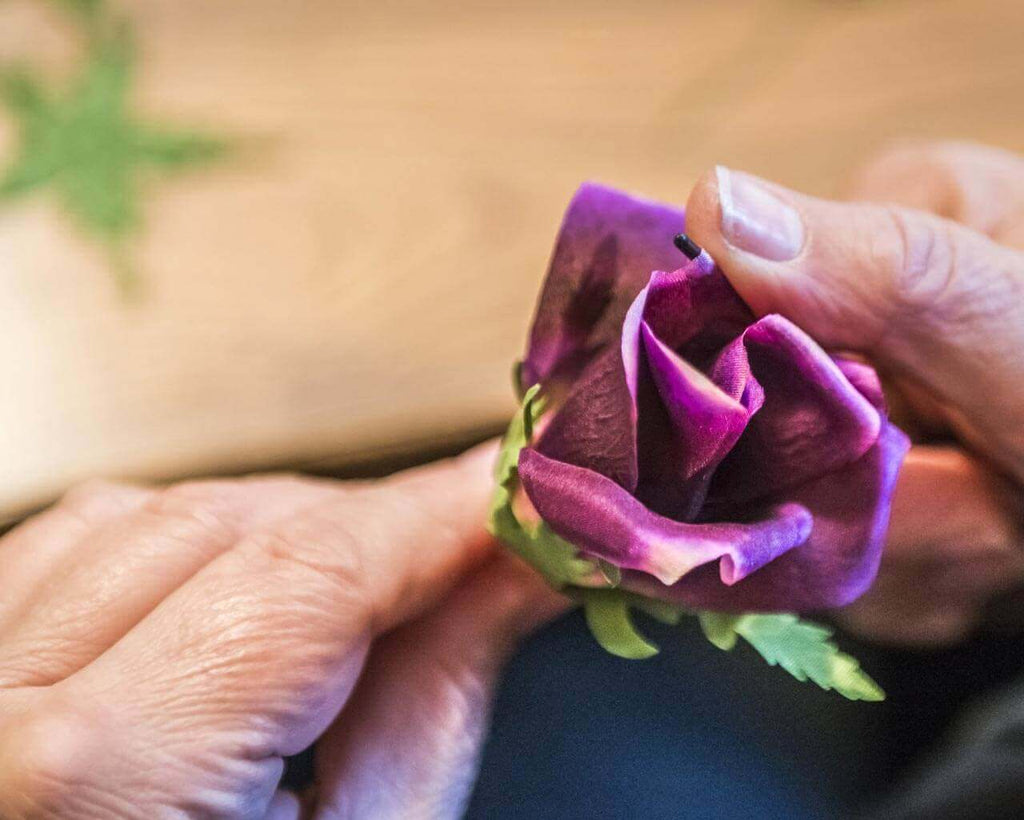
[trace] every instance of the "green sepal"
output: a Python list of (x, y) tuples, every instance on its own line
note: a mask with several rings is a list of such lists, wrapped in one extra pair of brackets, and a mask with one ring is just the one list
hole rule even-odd
[(628, 600), (630, 606), (643, 612), (663, 624), (674, 626), (678, 625), (687, 611), (677, 605), (667, 602), (630, 593), (622, 593)]
[(641, 636), (632, 621), (630, 610), (631, 597), (616, 590), (595, 589), (579, 590), (587, 624), (594, 637), (603, 648), (611, 654), (625, 659), (636, 660), (649, 658), (659, 653), (658, 647)]
[(698, 614), (700, 626), (706, 638), (715, 646), (724, 651), (729, 651), (734, 648), (738, 638), (738, 634), (736, 630), (736, 624), (742, 616), (726, 613), (704, 611)]
[(603, 559), (597, 559), (598, 568), (601, 574), (610, 586), (615, 587), (619, 586), (622, 576), (620, 568)]
[(517, 465), (520, 451), (532, 438), (534, 425), (544, 410), (544, 400), (539, 396), (540, 386), (536, 385), (525, 392), (521, 411), (512, 419), (504, 438), (495, 469), (496, 487), (492, 501), (488, 524), (489, 531), (542, 574), (552, 587), (559, 589), (572, 585), (591, 586), (599, 572), (596, 563), (579, 557), (576, 548), (558, 536), (543, 522), (530, 526), (519, 521), (513, 506), (518, 483)]
[(857, 659), (840, 651), (831, 639), (832, 631), (821, 625), (802, 620), (794, 614), (784, 613), (732, 615), (706, 612), (700, 614), (701, 627), (710, 641), (721, 648), (728, 649), (735, 645), (737, 636), (743, 637), (771, 666), (778, 665), (800, 681), (810, 680), (825, 690), (833, 690), (847, 699), (877, 702), (885, 699), (885, 693), (877, 683), (861, 669)]
[(523, 396), (521, 409), (511, 420), (504, 437), (495, 467), (495, 479), (500, 489), (513, 490), (517, 484), (517, 477), (515, 473), (520, 451), (532, 439), (533, 427), (545, 409), (543, 399), (538, 399), (541, 385), (534, 385), (526, 391)]
[(527, 389), (524, 385), (523, 378), (523, 373), (524, 361), (518, 360), (513, 364), (512, 373), (512, 379), (514, 391), (517, 398), (521, 403), (525, 398)]

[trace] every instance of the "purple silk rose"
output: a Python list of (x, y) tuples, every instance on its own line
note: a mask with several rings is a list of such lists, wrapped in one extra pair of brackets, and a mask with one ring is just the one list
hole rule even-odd
[(705, 252), (689, 261), (673, 246), (672, 237), (684, 228), (684, 212), (592, 184), (581, 187), (567, 212), (537, 311), (521, 373), (523, 386), (539, 383), (557, 407), (537, 439), (519, 453), (518, 474), (527, 495), (546, 525), (590, 559), (601, 559), (621, 571), (621, 588), (690, 608), (721, 611), (802, 611), (842, 605), (864, 593), (876, 575), (898, 469), (909, 442), (887, 419), (878, 378), (871, 367), (827, 353), (791, 322), (774, 314), (757, 320)]

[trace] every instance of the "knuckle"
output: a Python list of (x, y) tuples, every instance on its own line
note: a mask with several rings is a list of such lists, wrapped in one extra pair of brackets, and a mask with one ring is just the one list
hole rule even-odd
[(180, 482), (166, 487), (160, 491), (154, 504), (154, 508), (174, 512), (184, 509), (197, 508), (226, 507), (234, 497), (234, 484), (229, 480), (208, 480), (200, 479)]
[(957, 246), (952, 233), (952, 226), (942, 220), (911, 213), (899, 207), (887, 206), (884, 211), (891, 223), (893, 241), (887, 248), (884, 263), (890, 269), (895, 298), (903, 307), (913, 310), (934, 310), (941, 305), (956, 291), (958, 264)]
[(380, 518), (390, 522), (408, 522), (407, 526), (432, 533), (432, 537), (439, 541), (457, 540), (461, 527), (461, 519), (456, 519), (439, 509), (438, 486), (445, 484), (446, 475), (437, 470), (451, 471), (452, 475), (458, 475), (459, 466), (455, 461), (450, 460), (434, 466), (431, 472), (415, 472), (400, 474), (384, 479), (366, 490), (366, 500), (381, 511)]
[(312, 574), (351, 594), (360, 592), (365, 587), (365, 576), (362, 557), (366, 539), (358, 528), (358, 511), (343, 497), (331, 502), (333, 509), (329, 515), (321, 508), (314, 508), (295, 515), (275, 525), (253, 532), (245, 537), (238, 549), (254, 554), (281, 571), (306, 575)]
[(889, 171), (895, 166), (899, 167), (907, 164), (916, 165), (926, 164), (930, 162), (931, 156), (937, 144), (933, 142), (904, 138), (887, 140), (879, 148), (869, 155), (862, 167), (868, 169), (880, 168)]
[(1013, 524), (1001, 517), (995, 516), (990, 516), (976, 522), (976, 526), (973, 531), (973, 538), (976, 548), (984, 552), (996, 554), (1012, 554), (1017, 552), (1019, 536)]
[(447, 729), (448, 736), (455, 737), (465, 734), (468, 727), (478, 726), (487, 708), (493, 678), (488, 669), (463, 661), (443, 658), (438, 661), (433, 690), (428, 692), (432, 697), (432, 711), (438, 718), (438, 725)]
[(144, 487), (101, 479), (90, 479), (71, 487), (62, 497), (59, 503), (59, 507), (89, 522), (109, 510), (115, 511), (125, 508), (138, 499), (145, 499), (152, 491)]
[(218, 540), (230, 540), (239, 530), (237, 504), (231, 481), (206, 481), (200, 480), (183, 482), (166, 487), (150, 498), (146, 505), (146, 510), (159, 519), (182, 522), (184, 528), (183, 537), (194, 537), (198, 532), (218, 536)]
[(98, 754), (105, 754), (104, 724), (97, 714), (89, 714), (64, 698), (48, 697), (34, 709), (25, 715), (18, 726), (12, 728), (11, 744), (20, 749), (18, 763), (6, 772), (9, 793), (18, 795), (25, 808), (24, 815), (32, 817), (50, 817), (63, 816), (63, 811), (87, 798), (94, 790), (92, 779)]

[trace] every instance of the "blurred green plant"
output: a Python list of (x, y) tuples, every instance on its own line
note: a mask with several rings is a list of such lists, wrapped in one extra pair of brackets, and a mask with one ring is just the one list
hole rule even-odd
[(37, 71), (26, 65), (0, 67), (0, 102), (17, 127), (18, 143), (15, 155), (0, 176), (0, 205), (36, 191), (48, 190), (83, 232), (105, 245), (118, 283), (127, 294), (138, 286), (138, 274), (129, 257), (128, 242), (141, 228), (141, 201), (146, 174), (152, 171), (167, 173), (215, 161), (230, 148), (226, 140), (194, 131), (173, 129), (147, 122), (132, 112), (129, 99), (135, 63), (135, 53), (128, 20), (112, 14), (101, 0), (49, 0), (72, 15), (85, 36), (86, 49), (80, 65), (64, 87), (50, 88)]
[(103, 12), (104, 0), (50, 0), (51, 3), (61, 9), (77, 14), (86, 19), (99, 19), (101, 11)]

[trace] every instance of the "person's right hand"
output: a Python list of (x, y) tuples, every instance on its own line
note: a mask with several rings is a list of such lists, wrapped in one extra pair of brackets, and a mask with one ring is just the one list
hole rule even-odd
[[(1021, 488), (1024, 484), (1024, 233), (1024, 159), (1003, 151), (962, 144), (899, 147), (882, 155), (858, 175), (852, 191), (858, 202), (830, 202), (802, 195), (744, 173), (719, 168), (705, 175), (690, 195), (686, 231), (711, 254), (756, 314), (779, 313), (788, 317), (829, 348), (859, 353), (876, 365), (886, 380), (897, 421), (921, 443), (911, 450), (900, 479), (881, 571), (873, 589), (839, 615), (844, 624), (870, 637), (904, 643), (937, 643), (959, 639), (975, 624), (985, 602), (996, 593), (1024, 581)], [(933, 442), (954, 438), (956, 445)]]

